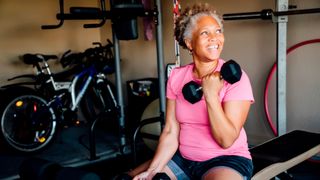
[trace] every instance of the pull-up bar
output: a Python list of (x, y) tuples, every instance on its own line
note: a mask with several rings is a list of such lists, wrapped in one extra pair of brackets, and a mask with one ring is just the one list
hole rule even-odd
[(84, 28), (93, 28), (100, 27), (104, 25), (107, 19), (109, 19), (114, 21), (120, 19), (133, 19), (139, 17), (147, 17), (147, 16), (156, 18), (154, 19), (156, 25), (158, 22), (158, 11), (156, 5), (153, 10), (145, 10), (142, 3), (116, 4), (112, 6), (110, 11), (107, 11), (105, 7), (105, 0), (100, 0), (100, 8), (92, 7), (70, 7), (70, 12), (65, 14), (64, 9), (64, 0), (59, 0), (59, 8), (60, 10), (56, 17), (60, 22), (56, 25), (42, 25), (41, 28), (44, 29), (54, 29), (58, 28), (62, 26), (65, 20), (101, 20), (101, 22), (97, 24), (84, 24)]
[[(58, 24), (54, 25), (43, 25), (42, 24), (41, 29), (54, 29), (58, 28), (62, 26), (64, 22), (64, 20), (60, 20)], [(59, 0), (59, 6), (60, 14), (64, 14), (64, 0)]]
[(274, 17), (281, 16), (294, 15), (309, 14), (316, 13), (320, 13), (320, 8), (316, 8), (312, 9), (303, 9), (299, 10), (281, 11), (274, 11), (271, 9), (264, 9), (260, 11), (256, 12), (250, 12), (236, 13), (224, 14), (223, 17), (224, 20), (236, 20), (255, 19), (270, 20)]

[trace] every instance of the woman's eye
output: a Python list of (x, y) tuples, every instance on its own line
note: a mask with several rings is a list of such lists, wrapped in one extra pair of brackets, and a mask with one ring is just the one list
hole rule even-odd
[(217, 29), (216, 32), (217, 34), (221, 34), (222, 33), (222, 29)]
[(201, 35), (208, 35), (208, 32), (207, 31), (203, 31), (202, 33), (201, 31)]

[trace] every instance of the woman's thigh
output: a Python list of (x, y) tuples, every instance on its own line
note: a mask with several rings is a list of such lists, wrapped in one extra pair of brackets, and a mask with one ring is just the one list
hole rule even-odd
[(220, 156), (207, 161), (201, 163), (196, 167), (195, 168), (195, 174), (199, 179), (208, 176), (206, 175), (210, 175), (210, 177), (217, 176), (221, 177), (222, 176), (227, 176), (225, 177), (231, 176), (240, 177), (240, 179), (250, 179), (253, 169), (252, 161), (249, 159), (243, 157), (237, 156)]
[(215, 167), (209, 170), (203, 175), (202, 179), (205, 180), (231, 180), (229, 179), (236, 180), (242, 180), (246, 179), (237, 171), (229, 167), (225, 167), (221, 166), (219, 167)]

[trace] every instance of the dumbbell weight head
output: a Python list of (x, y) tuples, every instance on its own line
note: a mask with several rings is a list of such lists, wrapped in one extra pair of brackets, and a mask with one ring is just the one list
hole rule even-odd
[[(231, 84), (232, 84), (239, 81), (240, 80), (242, 75), (242, 71), (240, 65), (233, 60), (229, 60), (223, 64), (220, 71), (220, 75), (222, 79)], [(183, 95), (186, 100), (193, 104), (201, 100), (203, 94), (201, 85), (193, 81), (191, 81), (184, 85), (184, 86), (182, 90)]]
[(201, 85), (200, 85), (194, 81), (191, 81), (184, 85), (184, 86), (182, 90), (183, 95), (185, 99), (189, 102), (193, 104), (199, 101), (202, 97), (203, 93)]
[(239, 81), (240, 80), (242, 75), (242, 71), (240, 65), (233, 60), (232, 59), (226, 62), (225, 62), (221, 68), (220, 73), (221, 77), (226, 81), (231, 84), (235, 84), (234, 83)]
[(151, 179), (154, 180), (170, 180), (170, 177), (165, 173), (158, 173)]

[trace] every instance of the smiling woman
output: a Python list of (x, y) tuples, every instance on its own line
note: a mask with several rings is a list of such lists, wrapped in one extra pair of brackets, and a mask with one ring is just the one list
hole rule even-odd
[[(145, 163), (128, 173), (136, 180), (141, 179), (151, 179), (159, 173), (166, 173), (172, 179), (236, 179), (251, 178), (253, 167), (250, 154), (248, 148), (246, 133), (243, 126), (246, 121), (251, 104), (254, 100), (251, 87), (250, 81), (246, 73), (242, 69), (242, 75), (239, 81), (233, 84), (227, 82), (220, 78), (220, 72), (222, 67), (225, 62), (220, 56), (224, 45), (224, 39), (222, 19), (210, 5), (198, 3), (191, 7), (187, 7), (176, 20), (174, 32), (176, 39), (180, 46), (190, 51), (192, 63), (173, 69), (167, 83), (167, 96), (166, 123), (160, 137), (156, 152), (152, 160)], [(204, 94), (198, 102), (192, 104), (183, 97), (182, 89), (190, 80), (201, 85)]]

